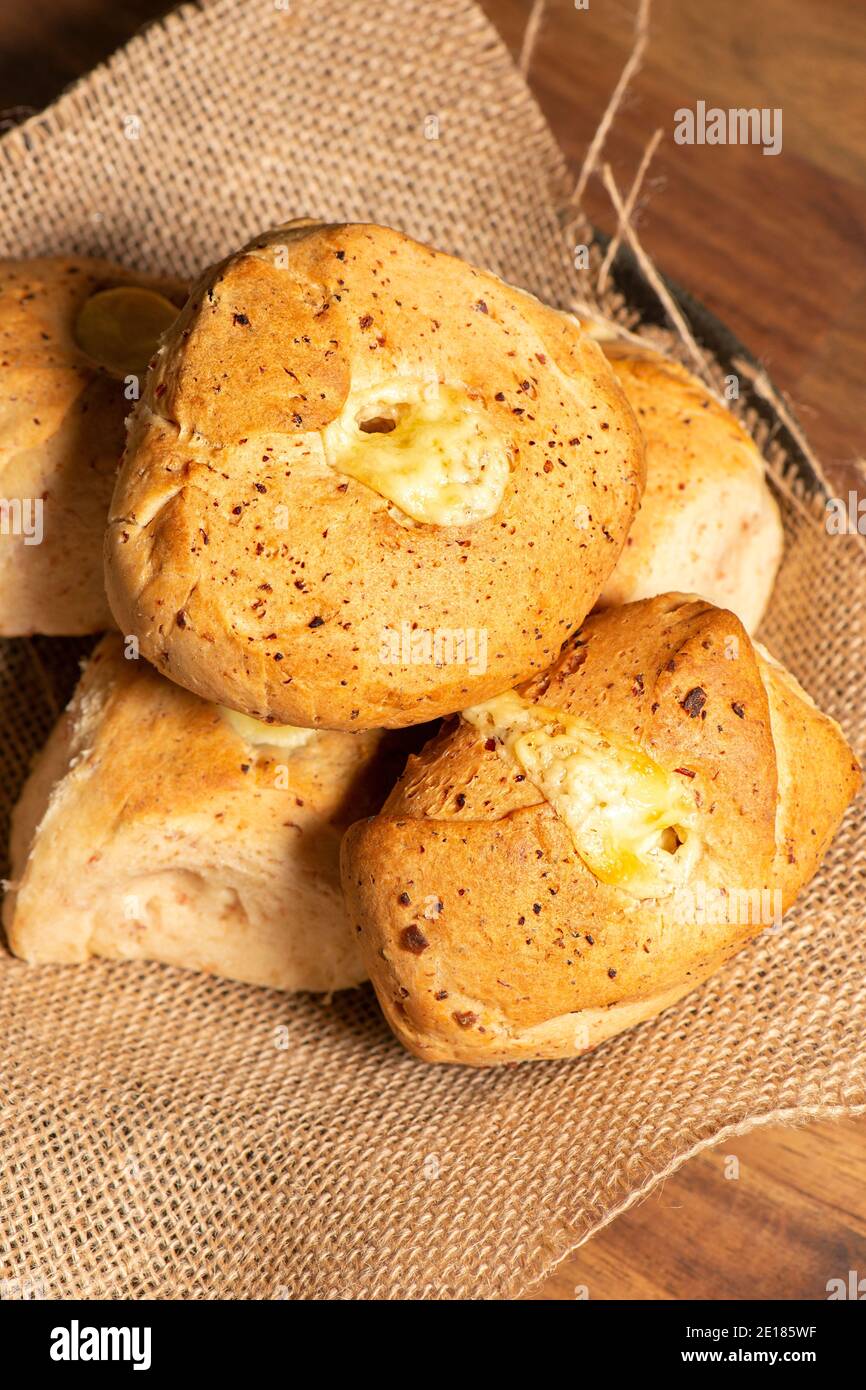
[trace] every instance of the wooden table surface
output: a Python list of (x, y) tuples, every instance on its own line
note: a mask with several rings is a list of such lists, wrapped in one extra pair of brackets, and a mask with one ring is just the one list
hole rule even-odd
[[(756, 353), (791, 400), (837, 490), (855, 482), (854, 460), (866, 457), (866, 96), (866, 5), (857, 0), (729, 0), (722, 6), (695, 0), (654, 0), (650, 46), (604, 150), (624, 193), (653, 130), (665, 131), (639, 206), (638, 231), (657, 265), (710, 307)], [(694, 1159), (642, 1204), (624, 1215), (560, 1266), (535, 1297), (572, 1299), (584, 1288), (591, 1298), (825, 1298), (827, 1281), (855, 1270), (866, 1278), (866, 1119), (793, 1128), (760, 1129)], [(0, 97), (7, 122), (40, 108), (148, 21), (172, 7), (157, 0), (31, 0), (0, 9)], [(626, 0), (593, 0), (582, 10), (571, 0), (547, 0), (528, 79), (575, 172), (629, 52), (634, 5)], [(678, 146), (673, 141), (674, 112), (702, 100), (712, 105), (783, 108), (783, 152), (770, 158), (753, 146)], [(530, 0), (482, 0), (486, 11), (514, 52), (519, 53)], [(599, 226), (614, 229), (609, 200), (595, 182), (585, 203)], [(739, 1161), (739, 1177), (730, 1178), (732, 1156)]]

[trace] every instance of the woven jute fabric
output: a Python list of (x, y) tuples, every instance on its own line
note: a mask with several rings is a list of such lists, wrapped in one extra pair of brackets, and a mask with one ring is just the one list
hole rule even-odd
[[(734, 964), (674, 1009), (580, 1060), (481, 1071), (428, 1067), (404, 1054), (388, 1034), (367, 988), (326, 1000), (281, 995), (155, 965), (94, 963), (83, 967), (32, 967), (0, 957), (1, 1147), (0, 1287), (57, 1297), (262, 1298), (513, 1297), (541, 1278), (553, 1262), (706, 1144), (761, 1122), (842, 1114), (866, 1105), (866, 869), (863, 800), (850, 814), (822, 870), (781, 929), (763, 934)], [(291, 0), (222, 0), (174, 14), (0, 144), (0, 247), (5, 254), (96, 252), (145, 269), (190, 274), (268, 225), (300, 215), (385, 221), (485, 265), (561, 306), (586, 295), (560, 211), (568, 195), (562, 158), (500, 40), (469, 0)], [(764, 638), (866, 754), (866, 616), (862, 546), (856, 537), (828, 537), (814, 499), (790, 500), (783, 487), (788, 549)], [(2, 812), (7, 817), (31, 757), (74, 684), (80, 645), (43, 640), (2, 644)], [(780, 479), (787, 461), (761, 434)]]

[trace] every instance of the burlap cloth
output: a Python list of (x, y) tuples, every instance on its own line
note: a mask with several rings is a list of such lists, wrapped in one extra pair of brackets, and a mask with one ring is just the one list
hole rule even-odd
[[(0, 957), (2, 1160), (0, 1167), (0, 1280), (24, 1280), (51, 1297), (512, 1297), (540, 1278), (554, 1261), (705, 1145), (758, 1123), (854, 1112), (866, 1105), (866, 967), (862, 800), (847, 820), (820, 874), (780, 932), (763, 935), (735, 964), (682, 1004), (582, 1060), (481, 1071), (426, 1067), (403, 1053), (387, 1032), (366, 989), (323, 1000), (288, 997), (154, 965), (31, 968)], [(496, 34), (469, 0), (293, 0), (290, 14), (269, 0), (223, 0), (172, 15), (0, 144), (0, 250), (5, 254), (100, 252), (146, 269), (190, 273), (267, 225), (300, 214), (385, 221), (465, 255), (560, 305), (587, 294), (557, 213), (568, 193), (564, 166), (550, 133)], [(816, 515), (821, 502), (785, 506), (789, 547), (764, 637), (866, 754), (866, 618), (862, 548), (857, 538), (828, 537)], [(75, 679), (74, 643), (2, 644), (2, 811), (6, 817), (31, 757)], [(786, 466), (779, 449), (768, 448), (774, 470)]]

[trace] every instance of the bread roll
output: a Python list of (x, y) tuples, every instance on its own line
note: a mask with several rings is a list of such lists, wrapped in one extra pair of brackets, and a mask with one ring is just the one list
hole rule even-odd
[(658, 354), (627, 344), (611, 342), (602, 345), (638, 418), (646, 445), (647, 481), (639, 511), (631, 527), (622, 554), (602, 590), (598, 607), (625, 603), (677, 589), (701, 595), (718, 606), (734, 610), (750, 633), (756, 631), (769, 601), (784, 546), (779, 510), (766, 481), (763, 459), (747, 432), (692, 374)]
[(355, 985), (366, 976), (354, 934), (349, 931), (339, 886), (339, 840), (347, 823), (379, 806), (398, 769), (385, 736), (263, 728), (205, 703), (162, 678), (142, 660), (125, 660), (121, 638), (112, 634), (101, 641), (86, 668), (70, 707), (54, 730), (14, 812), (11, 850), (13, 886), (4, 903), (4, 921), (12, 951), (31, 962), (82, 962), (93, 956), (155, 960), (278, 989), (328, 991)]
[(98, 631), (113, 624), (104, 591), (102, 547), (109, 502), (124, 441), (124, 420), (136, 388), (131, 378), (142, 376), (159, 334), (186, 297), (182, 286), (126, 270), (107, 261), (76, 257), (0, 261), (0, 636), (37, 634), (74, 635)]
[(343, 844), (343, 881), (349, 912), (385, 1016), (401, 1041), (420, 1058), (484, 1066), (518, 1059), (570, 1057), (670, 1005), (766, 927), (774, 926), (816, 869), (861, 779), (858, 766), (836, 723), (820, 712), (792, 677), (752, 644), (736, 616), (702, 601), (673, 593), (593, 615), (546, 675), (451, 722), (408, 768), (379, 815), (349, 829)]
[(590, 609), (618, 556), (643, 486), (643, 449), (634, 417), (600, 349), (573, 322), (490, 275), (381, 226), (304, 224), (271, 231), (203, 276), (169, 335), (133, 418), (106, 541), (106, 579), (115, 619), (159, 669), (190, 690), (260, 719), (343, 729), (414, 724), (488, 696), (549, 665), (564, 639)]

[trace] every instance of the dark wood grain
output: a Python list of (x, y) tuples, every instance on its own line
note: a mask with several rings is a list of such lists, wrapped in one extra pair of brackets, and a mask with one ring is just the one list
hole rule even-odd
[[(731, 1140), (694, 1158), (638, 1206), (624, 1214), (561, 1265), (533, 1296), (548, 1299), (742, 1299), (826, 1299), (828, 1279), (847, 1278), (851, 1269), (866, 1277), (866, 1123), (859, 1120), (791, 1128), (762, 1129)], [(735, 1170), (730, 1159), (737, 1159), (739, 1177), (727, 1176)]]
[[(628, 188), (650, 134), (660, 127), (665, 136), (654, 162), (638, 222), (642, 242), (659, 267), (706, 304), (762, 359), (775, 381), (789, 395), (819, 455), (837, 479), (848, 483), (846, 464), (866, 456), (866, 416), (862, 402), (866, 370), (866, 128), (866, 7), (858, 0), (728, 0), (723, 4), (654, 0), (651, 41), (641, 73), (633, 83), (604, 151), (622, 191)], [(548, 0), (529, 81), (573, 169), (577, 171), (630, 49), (634, 6), (617, 0), (591, 0), (589, 10), (575, 10), (573, 0)], [(754, 146), (684, 146), (673, 143), (674, 112), (701, 99), (710, 105), (782, 107), (784, 136), (782, 154), (769, 158)], [(517, 53), (529, 7), (527, 0), (483, 0), (483, 7)], [(596, 180), (589, 187), (586, 207), (598, 225), (612, 231), (616, 220), (606, 195)]]
[[(864, 151), (866, 6), (859, 0), (728, 0), (723, 4), (655, 0), (651, 46), (604, 152), (625, 191), (648, 137), (657, 126), (666, 132), (639, 212), (639, 235), (659, 266), (718, 314), (762, 360), (792, 401), (838, 489), (849, 486), (853, 461), (866, 455), (866, 155)], [(797, 1129), (761, 1129), (693, 1159), (640, 1206), (625, 1214), (563, 1264), (534, 1296), (571, 1299), (582, 1285), (592, 1298), (825, 1298), (827, 1280), (856, 1269), (866, 1277), (866, 1120)], [(47, 104), (67, 85), (170, 6), (147, 0), (29, 0), (0, 9), (0, 95), (7, 121)], [(575, 172), (628, 53), (633, 6), (621, 0), (590, 0), (589, 10), (575, 10), (573, 0), (549, 0), (530, 77), (535, 93)], [(753, 147), (685, 147), (672, 143), (673, 112), (700, 99), (716, 105), (783, 107), (784, 152), (770, 159)], [(529, 9), (529, 0), (483, 0), (484, 9), (516, 53)], [(593, 184), (586, 203), (597, 224), (610, 230), (614, 221), (606, 196)], [(732, 1154), (740, 1161), (739, 1179), (725, 1178), (725, 1163)]]

